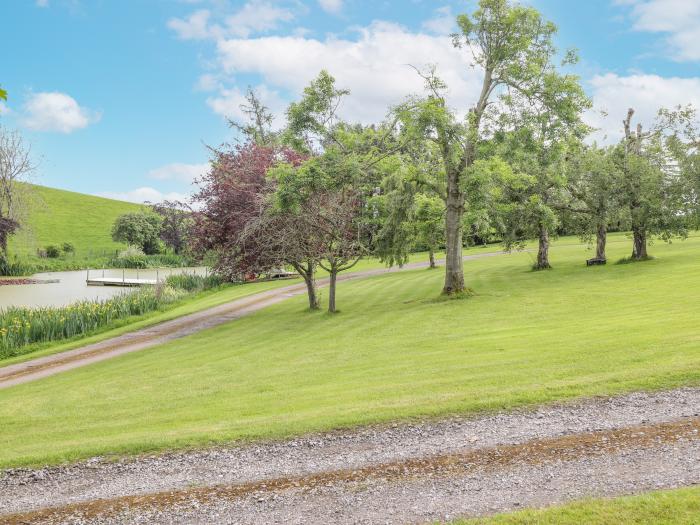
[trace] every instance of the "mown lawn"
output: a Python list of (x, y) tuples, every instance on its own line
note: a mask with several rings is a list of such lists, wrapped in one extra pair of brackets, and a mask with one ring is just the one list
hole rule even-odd
[(567, 505), (537, 510), (527, 510), (480, 519), (457, 521), (454, 525), (619, 525), (696, 525), (700, 520), (700, 486), (682, 489), (653, 492), (639, 496), (610, 499), (599, 499), (572, 503)]
[[(154, 348), (16, 387), (0, 391), (0, 466), (72, 460), (96, 454), (122, 454), (250, 439), (280, 437), (303, 432), (416, 417), (495, 410), (576, 397), (700, 383), (700, 334), (697, 323), (697, 308), (700, 295), (700, 238), (667, 245), (657, 244), (650, 250), (658, 258), (644, 263), (587, 268), (582, 264), (589, 252), (583, 247), (562, 242), (552, 250), (553, 271), (530, 272), (533, 253), (521, 253), (466, 262), (467, 281), (479, 295), (463, 300), (437, 300), (443, 271), (417, 270), (339, 284), (339, 314), (308, 313), (303, 295), (223, 326)], [(629, 254), (629, 241), (619, 236), (609, 246), (612, 260)]]

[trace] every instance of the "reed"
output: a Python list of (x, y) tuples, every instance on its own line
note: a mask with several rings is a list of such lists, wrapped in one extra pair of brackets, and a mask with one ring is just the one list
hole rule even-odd
[(187, 295), (187, 291), (169, 286), (160, 285), (122, 294), (105, 301), (80, 301), (64, 307), (43, 307), (39, 308), (11, 307), (0, 311), (0, 359), (23, 353), (23, 349), (29, 345), (61, 340), (88, 334), (117, 320), (132, 316), (138, 316), (157, 309)]

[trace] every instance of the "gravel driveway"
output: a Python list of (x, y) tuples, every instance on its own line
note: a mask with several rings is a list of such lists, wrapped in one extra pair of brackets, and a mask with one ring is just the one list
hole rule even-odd
[(115, 462), (96, 458), (69, 467), (5, 470), (0, 481), (0, 523), (420, 523), (550, 504), (591, 496), (627, 494), (664, 487), (674, 487), (700, 483), (700, 389), (688, 388), (658, 393), (640, 393), (476, 418), (458, 418), (305, 436), (293, 440), (143, 457)]

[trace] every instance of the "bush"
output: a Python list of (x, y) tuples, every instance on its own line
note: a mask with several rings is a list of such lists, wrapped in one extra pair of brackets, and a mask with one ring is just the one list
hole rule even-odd
[(44, 250), (47, 258), (58, 258), (61, 254), (61, 250), (58, 246), (52, 245), (47, 245)]
[(75, 253), (75, 248), (73, 244), (69, 242), (64, 242), (61, 247), (62, 250), (64, 254), (68, 254)]
[(148, 267), (148, 258), (141, 249), (135, 246), (130, 246), (121, 252), (109, 262), (109, 265), (118, 268), (143, 269)]
[(34, 273), (34, 268), (21, 262), (16, 258), (11, 262), (4, 256), (0, 255), (0, 275), (5, 276), (25, 276)]

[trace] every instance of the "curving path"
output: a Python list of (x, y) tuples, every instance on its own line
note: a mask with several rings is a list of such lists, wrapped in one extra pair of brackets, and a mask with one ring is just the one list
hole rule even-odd
[[(304, 282), (258, 293), (218, 306), (190, 314), (152, 326), (71, 350), (0, 368), (0, 389), (22, 384), (125, 354), (153, 347), (242, 317), (292, 297), (306, 293), (306, 288)], [(428, 262), (408, 263), (401, 268), (381, 268), (350, 273), (337, 277), (341, 281), (369, 277), (404, 270), (428, 267)], [(464, 256), (464, 260), (470, 260), (503, 255), (504, 251)], [(318, 280), (318, 286), (326, 286), (328, 279)]]

